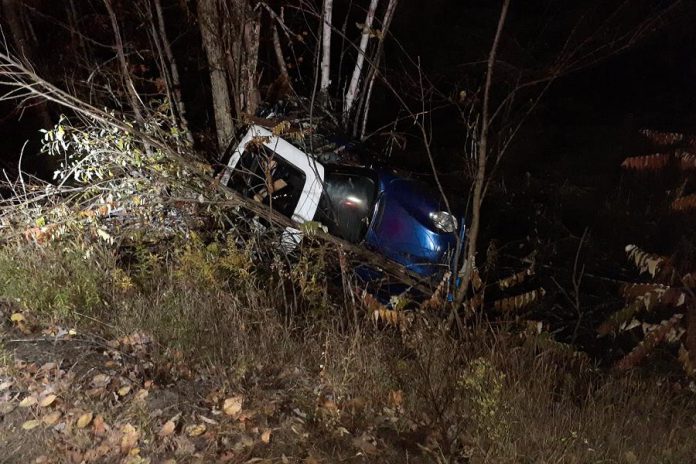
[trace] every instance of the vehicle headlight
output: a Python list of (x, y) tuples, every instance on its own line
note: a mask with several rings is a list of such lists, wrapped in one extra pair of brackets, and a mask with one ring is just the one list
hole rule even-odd
[(437, 212), (431, 212), (429, 216), (434, 225), (438, 230), (449, 233), (453, 232), (457, 230), (457, 219), (452, 215), (448, 213), (443, 211)]

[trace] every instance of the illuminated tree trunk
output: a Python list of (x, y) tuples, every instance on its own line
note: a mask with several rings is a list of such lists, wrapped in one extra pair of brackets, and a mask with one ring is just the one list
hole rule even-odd
[(330, 83), (331, 40), (332, 30), (331, 22), (332, 24), (333, 0), (324, 0), (323, 18), (322, 41), (321, 79), (320, 88), (320, 94), (325, 102), (328, 96), (328, 90)]
[(356, 63), (348, 89), (345, 96), (345, 104), (343, 114), (343, 121), (345, 126), (348, 127), (350, 116), (359, 88), (366, 51), (376, 10), (379, 0), (371, 0), (364, 25), (363, 25), (361, 38)]
[(111, 23), (115, 40), (115, 45), (118, 61), (120, 65), (124, 86), (132, 108), (138, 121), (142, 123), (144, 121), (141, 109), (141, 102), (134, 85), (125, 56), (124, 49), (117, 18), (110, 0), (104, 0), (104, 4), (107, 10)]

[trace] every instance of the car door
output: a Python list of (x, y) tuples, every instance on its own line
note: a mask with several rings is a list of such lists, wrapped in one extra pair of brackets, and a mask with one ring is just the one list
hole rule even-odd
[[(314, 219), (321, 196), (324, 177), (324, 167), (309, 155), (263, 127), (254, 125), (250, 127), (232, 154), (227, 164), (227, 168), (221, 178), (221, 183), (228, 185), (248, 197), (265, 204), (294, 221), (300, 224)], [(294, 248), (301, 240), (300, 230), (288, 227), (283, 235), (283, 245), (287, 248)]]

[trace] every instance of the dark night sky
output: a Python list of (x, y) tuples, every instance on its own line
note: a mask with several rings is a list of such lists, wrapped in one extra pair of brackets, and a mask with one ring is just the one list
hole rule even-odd
[[(696, 77), (696, 5), (685, 0), (679, 14), (629, 50), (607, 58), (592, 66), (559, 79), (553, 84), (515, 142), (506, 174), (510, 176), (529, 168), (519, 164), (541, 159), (553, 161), (563, 157), (580, 158), (591, 164), (605, 160), (608, 152), (620, 148), (620, 142), (636, 129), (648, 126), (669, 129), (693, 129), (696, 114), (696, 93), (693, 88)], [(443, 92), (480, 87), (482, 67), (475, 62), (485, 59), (494, 31), (500, 3), (487, 0), (412, 0), (400, 2), (393, 28), (393, 34), (413, 59), (419, 58), (428, 76)], [(504, 77), (513, 70), (533, 69), (554, 53), (581, 16), (585, 19), (577, 33), (586, 33), (604, 13), (620, 2), (547, 0), (513, 1), (500, 54), (501, 61), (496, 72)], [(9, 120), (0, 125), (0, 136), (5, 140), (2, 156), (5, 162), (12, 164), (22, 143), (35, 133), (32, 118), (28, 115), (19, 125)], [(452, 113), (435, 114), (436, 148), (446, 163), (450, 151), (457, 150), (461, 129)], [(583, 132), (599, 128), (610, 135), (603, 140), (593, 140), (591, 152), (583, 151)], [(399, 71), (405, 60), (395, 46), (387, 50), (387, 59), (393, 69)], [(375, 120), (392, 118), (397, 108), (382, 105), (382, 112), (375, 110)], [(643, 9), (637, 8), (634, 16), (657, 4), (666, 3), (635, 0)], [(198, 86), (205, 81), (195, 79), (196, 67), (191, 67), (188, 78)], [(624, 24), (635, 22), (638, 18), (625, 14)], [(179, 43), (179, 49), (185, 49), (185, 43)], [(417, 142), (409, 147), (417, 151)], [(617, 160), (626, 153), (616, 153)]]

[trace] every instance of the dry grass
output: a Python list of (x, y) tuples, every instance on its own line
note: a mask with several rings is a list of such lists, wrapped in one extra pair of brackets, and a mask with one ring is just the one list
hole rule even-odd
[[(271, 445), (253, 448), (247, 459), (292, 456), (292, 463), (315, 457), (319, 462), (354, 461), (386, 462), (559, 463), (685, 463), (695, 457), (696, 405), (690, 390), (676, 391), (670, 380), (632, 375), (618, 377), (594, 368), (587, 360), (554, 347), (540, 348), (533, 335), (521, 335), (477, 325), (463, 338), (453, 339), (435, 318), (420, 316), (406, 333), (371, 323), (362, 309), (327, 292), (325, 261), (315, 257), (301, 262), (305, 273), (301, 277), (277, 262), (266, 267), (253, 264), (251, 253), (228, 244), (205, 245), (195, 242), (163, 252), (143, 249), (132, 252), (127, 260), (113, 255), (97, 245), (7, 246), (0, 251), (0, 281), (4, 297), (41, 327), (51, 324), (68, 324), (109, 340), (138, 331), (150, 334), (156, 342), (151, 352), (156, 382), (177, 392), (177, 408), (187, 410), (185, 392), (202, 383), (207, 391), (242, 391), (252, 404), (277, 406), (279, 412), (265, 420), (275, 427)], [(158, 459), (168, 456), (172, 446), (157, 445), (155, 422), (150, 430), (151, 446), (143, 451)], [(151, 421), (146, 410), (123, 409), (145, 431)], [(304, 429), (298, 436), (287, 421), (301, 417)], [(220, 448), (208, 447), (205, 456), (219, 456)], [(205, 394), (192, 395), (190, 409), (197, 407), (195, 398)]]

